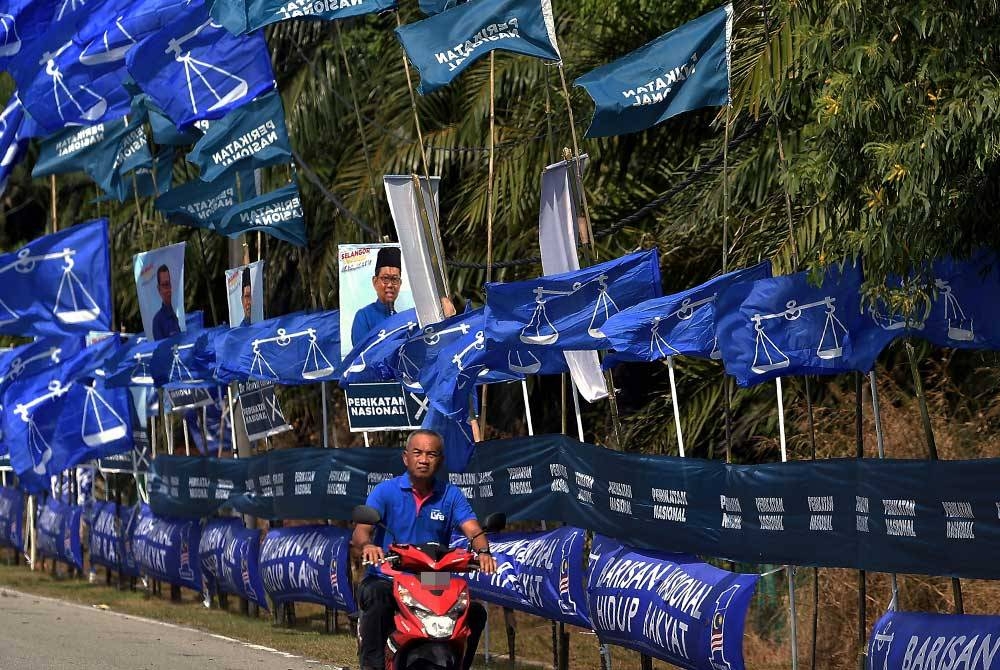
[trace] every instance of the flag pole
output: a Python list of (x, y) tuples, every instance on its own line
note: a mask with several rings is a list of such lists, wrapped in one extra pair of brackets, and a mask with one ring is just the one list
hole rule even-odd
[[(868, 373), (871, 391), (876, 437), (877, 451), (879, 459), (885, 459), (884, 436), (881, 419), (880, 406), (876, 376), (876, 371), (873, 369)], [(892, 597), (889, 609), (894, 610), (898, 607), (898, 582), (896, 573), (891, 573), (891, 587)]]
[[(918, 368), (914, 348), (911, 342), (907, 341), (905, 345), (920, 411), (922, 423), (927, 443), (930, 461), (938, 461), (938, 456), (934, 434), (930, 419), (926, 398)], [(964, 602), (960, 579), (956, 577), (951, 578), (954, 603), (954, 614), (964, 614)]]
[(683, 439), (676, 384), (674, 356), (667, 356), (666, 361), (671, 392), (671, 401), (675, 425), (676, 436), (678, 443), (678, 453), (681, 458), (685, 457), (685, 449)]
[[(863, 670), (866, 666), (865, 658), (867, 649), (866, 640), (866, 633), (867, 629), (866, 618), (867, 589), (866, 570), (858, 569), (858, 669)], [(856, 431), (856, 458), (863, 459), (864, 455), (863, 410), (862, 396), (863, 392), (863, 380), (860, 372), (855, 372), (856, 418), (855, 425)]]
[[(426, 152), (417, 108), (416, 95), (413, 85), (409, 62), (405, 51), (401, 45), (402, 55), (402, 60), (406, 77), (411, 105), (411, 109), (415, 125), (419, 147), (421, 163), (424, 170), (424, 174), (430, 185), (430, 174), (428, 158)], [(397, 27), (403, 26), (398, 8), (396, 12)]]
[[(798, 670), (797, 637), (797, 621), (794, 576), (794, 566), (786, 566), (789, 594), (790, 637), (792, 670)], [(781, 462), (784, 463), (788, 461), (787, 454), (784, 415), (783, 392), (781, 377), (775, 377), (778, 409)]]

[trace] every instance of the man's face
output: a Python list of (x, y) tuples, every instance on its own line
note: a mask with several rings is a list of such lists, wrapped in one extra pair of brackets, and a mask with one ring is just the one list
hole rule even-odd
[(384, 266), (379, 268), (372, 281), (378, 300), (383, 304), (395, 303), (401, 286), (401, 269), (388, 266)]
[(251, 286), (244, 286), (242, 289), (242, 296), (241, 301), (245, 317), (250, 319), (252, 304), (252, 291)]
[(157, 273), (158, 292), (164, 304), (172, 304), (172, 288), (171, 279), (169, 271), (161, 271)]
[(411, 477), (425, 479), (433, 476), (439, 468), (443, 460), (443, 446), (439, 440), (431, 435), (420, 434), (411, 439), (409, 446), (405, 448), (403, 455), (404, 464)]

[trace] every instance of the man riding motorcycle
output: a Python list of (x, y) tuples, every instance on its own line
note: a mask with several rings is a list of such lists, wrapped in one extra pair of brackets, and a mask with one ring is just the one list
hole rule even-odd
[[(407, 471), (404, 475), (378, 484), (369, 495), (366, 504), (378, 511), (384, 526), (392, 529), (393, 537), (369, 524), (358, 523), (352, 536), (352, 550), (375, 568), (382, 562), (390, 542), (401, 544), (437, 543), (444, 548), (448, 547), (453, 529), (457, 529), (470, 539), (470, 547), (478, 555), (480, 570), (488, 574), (496, 571), (496, 561), (490, 554), (488, 541), (468, 501), (460, 489), (444, 480), (436, 479), (435, 475), (443, 462), (444, 446), (441, 436), (433, 431), (420, 429), (410, 434), (403, 453), (403, 461)], [(385, 666), (385, 644), (393, 629), (393, 618), (396, 608), (391, 582), (373, 568), (357, 588), (358, 605), (362, 611), (359, 625), (361, 670), (382, 670)], [(479, 638), (486, 624), (486, 610), (481, 604), (473, 602), (469, 607), (467, 620), (471, 631), (463, 667), (471, 667)]]

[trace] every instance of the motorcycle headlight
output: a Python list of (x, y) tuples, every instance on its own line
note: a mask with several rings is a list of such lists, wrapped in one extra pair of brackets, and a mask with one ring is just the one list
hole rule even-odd
[(468, 592), (463, 592), (459, 597), (455, 604), (450, 608), (446, 614), (446, 616), (450, 617), (456, 620), (467, 610), (469, 603), (469, 597)]

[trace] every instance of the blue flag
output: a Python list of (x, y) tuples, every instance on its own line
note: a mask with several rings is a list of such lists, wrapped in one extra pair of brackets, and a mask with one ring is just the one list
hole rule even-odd
[(220, 379), (263, 380), (288, 385), (297, 385), (336, 380), (335, 368), (339, 364), (338, 353), (340, 349), (339, 314), (336, 310), (319, 312), (301, 312), (265, 320), (245, 327), (230, 329), (215, 339)]
[(254, 177), (251, 171), (226, 174), (212, 183), (199, 180), (188, 182), (158, 197), (155, 202), (155, 207), (166, 215), (168, 221), (174, 224), (214, 230), (225, 213), (233, 207), (254, 197)]
[(410, 61), (420, 72), (419, 92), (424, 95), (448, 84), (477, 59), (497, 49), (553, 61), (561, 60), (556, 40), (551, 0), (473, 0), (421, 21), (396, 28), (396, 33), (405, 50)]
[(938, 260), (933, 266), (934, 294), (929, 310), (920, 323), (921, 329), (914, 334), (939, 346), (963, 349), (990, 350), (1000, 350), (1000, 315), (995, 307), (1000, 297), (1000, 260), (992, 250), (981, 250), (968, 260), (960, 261), (948, 258)]
[(432, 406), (427, 412), (421, 424), (422, 429), (433, 430), (443, 437), (443, 443), (448, 446), (444, 451), (444, 468), (447, 473), (460, 473), (465, 471), (471, 458), (475, 443), (467, 413), (461, 416), (453, 418), (439, 412)]
[(117, 338), (110, 338), (82, 350), (75, 356), (34, 376), (24, 377), (10, 385), (4, 393), (4, 432), (11, 450), (11, 462), (25, 487), (32, 491), (44, 490), (49, 476), (87, 460), (125, 452), (132, 448), (129, 418), (128, 393), (125, 389), (110, 389), (103, 386), (101, 364), (118, 346)]
[(230, 170), (259, 168), (291, 161), (292, 155), (285, 122), (285, 116), (280, 96), (275, 93), (261, 97), (231, 113), (221, 120), (212, 124), (188, 155), (188, 160), (199, 167), (201, 180), (213, 181)]
[(716, 297), (727, 285), (771, 277), (771, 262), (765, 262), (752, 267), (731, 272), (684, 291), (641, 303), (610, 317), (602, 328), (615, 352), (605, 358), (604, 367), (609, 367), (621, 361), (655, 361), (669, 356), (682, 355), (717, 359), (721, 357), (715, 335)]
[(480, 308), (456, 315), (438, 323), (427, 326), (406, 339), (394, 354), (387, 357), (387, 362), (399, 381), (412, 390), (422, 391), (420, 379), (422, 372), (433, 366), (441, 351), (448, 351), (451, 345), (474, 330), (482, 331), (484, 321), (484, 310)]
[(22, 138), (20, 135), (25, 118), (25, 113), (16, 91), (0, 115), (0, 195), (4, 194), (9, 176), (26, 155), (28, 143), (26, 138)]
[(167, 146), (158, 153), (150, 165), (140, 164), (125, 175), (119, 168), (117, 177), (112, 179), (112, 191), (98, 199), (101, 201), (114, 199), (120, 202), (132, 200), (136, 197), (142, 198), (155, 197), (170, 191), (172, 184), (174, 151), (172, 147)]
[(415, 309), (411, 308), (397, 313), (384, 320), (376, 329), (371, 331), (360, 341), (354, 344), (353, 348), (344, 358), (341, 366), (339, 384), (343, 387), (358, 383), (366, 383), (393, 380), (395, 375), (390, 363), (396, 353), (411, 335), (417, 332), (418, 324)]
[(922, 668), (926, 670), (933, 668), (967, 668), (971, 670), (988, 670), (994, 666), (1000, 638), (1000, 617), (993, 615), (963, 615), (894, 611), (890, 610), (874, 624), (868, 644), (866, 668), (870, 670), (881, 670), (885, 668)]
[(210, 12), (217, 22), (234, 34), (245, 34), (277, 22), (294, 18), (307, 18), (327, 20), (338, 20), (371, 13), (376, 13), (396, 8), (396, 0), (214, 0)]
[(573, 272), (541, 277), (535, 280), (510, 283), (487, 283), (486, 338), (490, 348), (506, 350), (516, 348), (521, 344), (564, 350), (592, 350), (609, 348), (610, 344), (601, 329), (608, 318), (622, 310), (661, 295), (661, 286), (657, 251), (655, 249), (632, 254)]
[(158, 340), (149, 362), (149, 370), (155, 385), (169, 389), (188, 388), (212, 388), (218, 385), (214, 377), (216, 362), (214, 352), (214, 340), (229, 329), (224, 326), (205, 330), (199, 329), (188, 330), (162, 340)]
[(23, 89), (40, 71), (44, 72), (46, 62), (49, 54), (68, 42), (94, 10), (103, 5), (123, 0), (100, 0), (87, 4), (79, 0), (14, 0), (1, 9), (3, 20), (0, 24), (0, 38), (6, 40), (0, 59), (0, 66), (11, 74)]
[(662, 36), (614, 62), (600, 67), (577, 79), (575, 84), (584, 88), (595, 102), (595, 113), (586, 137), (620, 135), (645, 130), (677, 114), (700, 108), (731, 104), (729, 62), (734, 7), (727, 4)]
[(468, 0), (419, 0), (418, 4), (421, 12), (427, 16), (432, 16), (443, 12), (467, 1)]
[(232, 207), (223, 216), (217, 227), (217, 232), (232, 238), (251, 231), (261, 231), (278, 239), (300, 247), (306, 247), (308, 242), (304, 218), (297, 181), (294, 181), (285, 186)]
[(106, 385), (110, 387), (129, 387), (133, 386), (150, 387), (154, 386), (154, 381), (151, 370), (151, 359), (158, 342), (153, 340), (147, 340), (143, 335), (136, 335), (131, 337), (114, 352), (103, 364), (106, 376)]
[(139, 86), (180, 129), (200, 119), (217, 119), (275, 86), (267, 45), (262, 34), (238, 37), (214, 25), (203, 2), (195, 2), (167, 26), (145, 38), (130, 50), (126, 57), (128, 71)]
[(39, 238), (15, 252), (0, 255), (0, 333), (26, 336), (62, 335), (75, 332), (84, 334), (89, 331), (109, 331), (111, 307), (108, 223), (105, 218), (74, 226), (55, 234)]
[(875, 326), (869, 315), (862, 313), (861, 295), (862, 273), (858, 266), (847, 266), (843, 269), (828, 270), (820, 286), (812, 286), (806, 272), (730, 285), (719, 293), (716, 304), (717, 338), (727, 373), (734, 376), (741, 386), (751, 386), (779, 376), (814, 374), (835, 374), (848, 371), (869, 371), (883, 348), (895, 335)]

